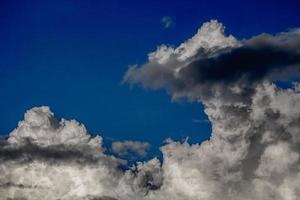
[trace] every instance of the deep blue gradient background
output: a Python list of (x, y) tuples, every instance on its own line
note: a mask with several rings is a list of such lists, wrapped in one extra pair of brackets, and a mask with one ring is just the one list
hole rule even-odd
[[(156, 46), (163, 43), (177, 45), (194, 35), (203, 22), (212, 19), (217, 19), (225, 25), (227, 32), (241, 39), (250, 37), (263, 32), (274, 33), (300, 26), (299, 4), (297, 0), (271, 1), (250, 0), (242, 1), (203, 1), (199, 0), (177, 1), (154, 0), (149, 1), (133, 0), (129, 1), (113, 0), (108, 1), (94, 0), (29, 0), (25, 1), (7, 0), (0, 0), (0, 134), (7, 134), (16, 126), (18, 121), (22, 119), (25, 111), (34, 106), (49, 105), (57, 117), (77, 120), (85, 124), (91, 133), (101, 134), (107, 141), (124, 139), (149, 141), (155, 146), (160, 146), (165, 138), (170, 137), (181, 140), (188, 135), (191, 142), (198, 142), (210, 137), (210, 125), (206, 123), (194, 123), (192, 119), (207, 119), (200, 104), (182, 101), (174, 103), (164, 91), (153, 92), (137, 88), (130, 89), (127, 85), (121, 85), (122, 77), (130, 64), (141, 64), (146, 61), (147, 53), (155, 50)], [(160, 20), (164, 16), (170, 16), (177, 26), (166, 30), (161, 27)]]

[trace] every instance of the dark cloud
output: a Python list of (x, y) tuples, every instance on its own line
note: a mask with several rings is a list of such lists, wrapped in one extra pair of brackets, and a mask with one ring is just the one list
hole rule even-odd
[(245, 81), (254, 82), (263, 78), (273, 72), (279, 72), (290, 66), (295, 66), (300, 67), (300, 54), (294, 53), (282, 48), (276, 48), (269, 45), (265, 45), (267, 46), (252, 47), (243, 46), (239, 48), (233, 49), (229, 52), (220, 54), (220, 55), (210, 58), (196, 60), (180, 70), (179, 75), (184, 81), (190, 83), (187, 85), (202, 84), (206, 82), (212, 83), (219, 82), (235, 82), (241, 79)]
[(64, 144), (58, 145), (52, 145), (44, 147), (39, 146), (33, 143), (28, 139), (23, 145), (19, 146), (10, 145), (7, 141), (3, 142), (0, 148), (0, 162), (4, 162), (12, 160), (19, 160), (24, 163), (29, 162), (33, 162), (31, 161), (36, 160), (45, 161), (51, 163), (51, 160), (56, 162), (64, 162), (68, 163), (73, 162), (85, 164), (89, 163), (90, 164), (94, 164), (98, 163), (99, 156), (92, 154), (95, 153), (86, 147), (81, 150), (79, 146), (62, 145)]

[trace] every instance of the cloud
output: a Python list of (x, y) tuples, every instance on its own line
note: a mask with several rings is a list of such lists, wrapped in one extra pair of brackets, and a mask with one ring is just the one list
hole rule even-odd
[(155, 179), (152, 176), (159, 172), (154, 168), (160, 167), (160, 162), (156, 159), (151, 160), (147, 163), (137, 163), (134, 169), (124, 171), (119, 168), (127, 162), (106, 154), (102, 146), (102, 136), (91, 137), (83, 125), (74, 120), (56, 119), (54, 115), (48, 107), (36, 107), (27, 111), (24, 116), (24, 120), (19, 122), (18, 127), (11, 132), (7, 140), (1, 140), (0, 153), (0, 196), (4, 199), (70, 199), (121, 199), (139, 199), (149, 190), (155, 188), (152, 182)]
[(238, 81), (245, 85), (254, 84), (258, 81), (268, 78), (271, 79), (276, 77), (277, 80), (285, 79), (299, 75), (300, 53), (300, 29), (295, 29), (288, 32), (280, 33), (276, 35), (262, 34), (246, 40), (239, 41), (231, 35), (226, 36), (224, 26), (218, 22), (213, 20), (206, 23), (200, 28), (195, 36), (183, 43), (179, 47), (175, 48), (164, 45), (159, 46), (155, 52), (149, 53), (147, 62), (140, 67), (134, 66), (129, 69), (124, 77), (124, 81), (133, 84), (141, 84), (145, 87), (155, 89), (164, 88), (168, 90), (174, 98), (185, 96), (196, 99), (201, 98), (206, 98), (211, 95), (215, 94), (214, 89), (219, 88), (222, 84), (227, 85), (235, 85)]
[(118, 155), (122, 157), (130, 156), (131, 154), (135, 154), (140, 157), (146, 157), (147, 155), (147, 150), (152, 146), (147, 142), (131, 141), (125, 140), (127, 141), (117, 141), (112, 143), (112, 151)]
[[(162, 200), (253, 200), (298, 200), (300, 196), (300, 134), (300, 96), (298, 83), (294, 83), (294, 88), (282, 89), (271, 82), (275, 76), (282, 78), (277, 72), (285, 73), (284, 78), (289, 77), (298, 65), (298, 29), (272, 36), (265, 34), (246, 40), (239, 41), (232, 36), (225, 36), (223, 25), (214, 20), (203, 25), (195, 36), (176, 48), (163, 45), (155, 52), (150, 53), (148, 62), (139, 67), (130, 68), (124, 79), (131, 84), (141, 84), (145, 87), (154, 89), (165, 88), (173, 98), (185, 97), (202, 103), (212, 127), (211, 139), (195, 144), (169, 140), (161, 149), (163, 156), (162, 163), (156, 157), (146, 162), (136, 162), (126, 170), (121, 170), (125, 162), (105, 152), (101, 136), (92, 137), (83, 125), (74, 120), (57, 119), (48, 107), (33, 108), (26, 112), (24, 118), (6, 140), (1, 140), (0, 151), (0, 196), (4, 199), (73, 199)], [(135, 146), (122, 143), (118, 146)], [(223, 75), (213, 74), (213, 70)], [(232, 71), (228, 74), (225, 69)]]
[(161, 189), (152, 192), (167, 199), (198, 199), (213, 200), (220, 199), (224, 200), (257, 199), (295, 200), (300, 198), (299, 181), (300, 172), (299, 163), (299, 129), (300, 109), (298, 87), (287, 89), (281, 89), (272, 83), (275, 77), (279, 80), (297, 76), (299, 65), (299, 52), (300, 31), (296, 29), (274, 35), (262, 34), (249, 39), (240, 41), (231, 35), (227, 36), (224, 31), (224, 26), (218, 22), (213, 20), (204, 24), (193, 37), (175, 48), (164, 45), (159, 46), (156, 51), (148, 54), (148, 61), (141, 66), (130, 67), (124, 77), (124, 81), (130, 84), (139, 84), (147, 88), (156, 89), (166, 89), (173, 99), (184, 97), (192, 100), (199, 101), (205, 106), (205, 111), (212, 125), (212, 134), (210, 140), (197, 144), (180, 143), (171, 141), (161, 148), (164, 157), (162, 166), (164, 179)]
[(170, 16), (165, 16), (161, 18), (160, 22), (164, 29), (168, 29), (174, 27), (175, 25), (174, 21), (173, 20)]

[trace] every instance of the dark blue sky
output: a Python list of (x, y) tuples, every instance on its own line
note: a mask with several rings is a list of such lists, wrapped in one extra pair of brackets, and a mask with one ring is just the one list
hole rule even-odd
[[(297, 0), (271, 1), (252, 0), (246, 1), (203, 1), (199, 0), (179, 1), (143, 1), (139, 0), (123, 1), (111, 0), (107, 1), (95, 0), (42, 0), (30, 1), (0, 0), (0, 134), (7, 134), (16, 126), (26, 110), (34, 106), (49, 105), (57, 116), (69, 119), (76, 119), (85, 124), (91, 133), (98, 133), (105, 137), (117, 139), (146, 140), (158, 147), (166, 137), (178, 139), (189, 136), (191, 141), (196, 142), (209, 137), (210, 131), (209, 124), (194, 124), (192, 119), (207, 119), (200, 104), (186, 102), (172, 103), (169, 96), (162, 91), (154, 92), (136, 88), (131, 89), (126, 85), (119, 85), (129, 64), (140, 64), (146, 61), (147, 53), (154, 50), (161, 43), (177, 45), (194, 35), (203, 22), (212, 19), (217, 19), (225, 25), (227, 32), (239, 38), (246, 38), (262, 32), (274, 33), (300, 26), (300, 4)], [(164, 16), (170, 16), (174, 21), (176, 25), (169, 29), (163, 29), (159, 21)]]

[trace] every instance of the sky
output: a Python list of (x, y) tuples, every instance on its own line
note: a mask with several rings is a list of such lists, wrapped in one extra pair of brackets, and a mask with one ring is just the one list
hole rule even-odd
[(139, 1), (135, 0), (125, 1), (98, 1), (94, 0), (80, 1), (76, 0), (42, 1), (26, 0), (28, 1), (1, 0), (0, 5), (0, 119), (0, 134), (6, 135), (16, 127), (18, 121), (22, 119), (25, 111), (35, 106), (49, 105), (58, 118), (75, 119), (84, 124), (92, 134), (100, 134), (109, 142), (117, 140), (137, 140), (149, 142), (155, 147), (160, 146), (166, 138), (172, 138), (178, 140), (184, 140), (187, 136), (191, 142), (198, 142), (210, 138), (211, 128), (201, 104), (185, 100), (171, 101), (169, 95), (163, 90), (154, 91), (145, 90), (135, 86), (131, 88), (128, 84), (122, 84), (122, 78), (130, 65), (146, 63), (148, 52), (155, 51), (157, 46), (161, 44), (178, 45), (195, 34), (202, 23), (212, 19), (217, 19), (226, 26), (226, 31), (240, 39), (247, 38), (264, 32), (275, 33), (288, 30), (299, 25), (300, 18), (298, 1), (202, 1), (198, 0), (182, 1)]
[(7, 199), (53, 200), (57, 199), (72, 200), (251, 200), (300, 200), (300, 25), (299, 2), (290, 0), (280, 1), (173, 1), (123, 1), (75, 0), (29, 1), (0, 0), (0, 198)]

